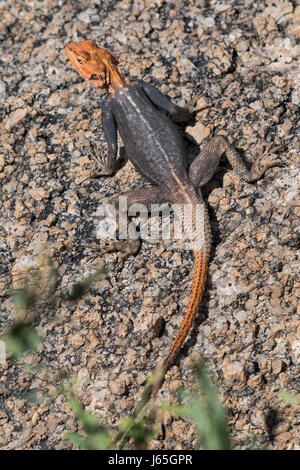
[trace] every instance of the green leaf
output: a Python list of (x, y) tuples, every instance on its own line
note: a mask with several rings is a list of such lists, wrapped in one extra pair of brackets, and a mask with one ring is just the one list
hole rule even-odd
[(7, 351), (11, 353), (14, 359), (16, 359), (26, 352), (35, 350), (40, 342), (41, 342), (41, 338), (38, 334), (36, 330), (33, 326), (21, 322), (16, 324), (4, 338), (3, 338), (5, 342)]
[(289, 405), (295, 405), (300, 404), (300, 396), (294, 396), (285, 390), (280, 390), (279, 392), (279, 396)]
[(25, 288), (18, 290), (20, 291), (13, 291), (11, 295), (12, 302), (14, 303), (15, 307), (19, 310), (25, 311), (30, 308), (33, 307), (36, 301), (36, 295), (33, 289), (28, 286), (23, 287)]
[(182, 392), (182, 397), (187, 404), (186, 406), (176, 406), (172, 409), (180, 416), (190, 418), (195, 424), (199, 440), (205, 449), (212, 450), (227, 450), (231, 448), (227, 425), (226, 412), (219, 400), (215, 386), (204, 367), (203, 361), (195, 364), (196, 384), (199, 388), (198, 392), (186, 390)]
[(69, 295), (69, 300), (75, 301), (83, 297), (83, 296), (90, 288), (93, 283), (94, 283), (98, 276), (106, 273), (106, 270), (104, 266), (101, 266), (101, 267), (81, 281), (79, 281), (72, 286), (71, 292)]
[(113, 440), (109, 432), (104, 425), (100, 423), (98, 418), (94, 415), (86, 411), (85, 410), (82, 404), (75, 396), (74, 391), (62, 390), (62, 392), (66, 397), (69, 404), (74, 413), (76, 418), (81, 425), (87, 436), (85, 437), (78, 433), (70, 433), (66, 436), (68, 440), (82, 449), (103, 450), (107, 450), (115, 448), (114, 445)]

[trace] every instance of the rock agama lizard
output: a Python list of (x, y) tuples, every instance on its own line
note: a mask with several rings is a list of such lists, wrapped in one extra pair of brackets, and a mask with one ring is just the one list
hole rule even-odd
[[(208, 213), (200, 189), (213, 175), (224, 152), (234, 170), (247, 182), (253, 182), (259, 179), (267, 169), (278, 163), (267, 160), (263, 162), (256, 161), (249, 171), (237, 152), (222, 135), (217, 135), (201, 151), (188, 168), (186, 162), (184, 144), (178, 128), (162, 110), (177, 121), (186, 120), (191, 114), (187, 108), (182, 108), (172, 103), (169, 97), (163, 94), (153, 86), (141, 80), (130, 80), (123, 77), (117, 66), (117, 59), (108, 50), (98, 47), (94, 41), (71, 42), (64, 48), (73, 66), (87, 82), (98, 88), (106, 89), (108, 94), (103, 101), (102, 110), (102, 125), (108, 145), (108, 155), (104, 158), (100, 173), (104, 175), (113, 174), (117, 157), (117, 130), (120, 135), (128, 157), (138, 172), (153, 185), (149, 188), (141, 188), (132, 193), (125, 193), (128, 199), (128, 207), (135, 203), (143, 204), (150, 210), (152, 204), (173, 203), (189, 205), (192, 209), (190, 230), (193, 231), (198, 208), (202, 209), (202, 234), (193, 249), (195, 263), (193, 284), (188, 306), (179, 330), (167, 354), (159, 366), (160, 376), (151, 386), (151, 394), (155, 396), (163, 381), (165, 374), (176, 358), (192, 326), (199, 307), (205, 286), (211, 247), (211, 233)], [(117, 206), (117, 198), (113, 197), (111, 202)]]

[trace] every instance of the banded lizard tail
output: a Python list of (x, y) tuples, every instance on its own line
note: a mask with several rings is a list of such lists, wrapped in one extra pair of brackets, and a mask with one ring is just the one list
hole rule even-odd
[[(177, 127), (164, 112), (171, 116), (175, 121), (186, 120), (192, 115), (188, 109), (179, 107), (152, 85), (143, 81), (124, 78), (118, 69), (116, 57), (107, 50), (99, 47), (93, 40), (69, 43), (65, 48), (67, 54), (74, 67), (87, 82), (106, 90), (108, 94), (103, 101), (102, 110), (102, 125), (108, 145), (108, 154), (103, 162), (100, 174), (106, 175), (113, 174), (117, 158), (117, 130), (120, 135), (128, 157), (138, 172), (153, 185), (149, 188), (141, 188), (132, 193), (126, 193), (128, 200), (128, 207), (135, 203), (143, 204), (150, 210), (152, 204), (172, 203), (188, 205), (192, 208), (190, 230), (186, 235), (192, 238), (196, 225), (196, 217), (200, 208), (203, 215), (202, 235), (193, 250), (195, 263), (193, 284), (188, 306), (181, 325), (168, 353), (158, 366), (159, 376), (148, 390), (151, 396), (155, 396), (163, 382), (165, 374), (179, 353), (192, 326), (200, 304), (205, 286), (211, 247), (211, 233), (208, 213), (200, 189), (213, 175), (224, 152), (235, 171), (247, 182), (253, 182), (259, 179), (269, 167), (275, 166), (276, 162), (267, 161), (263, 163), (256, 160), (249, 171), (236, 151), (223, 136), (217, 135), (203, 149), (188, 168), (186, 163), (184, 143)], [(111, 202), (117, 206), (117, 198), (113, 197)]]

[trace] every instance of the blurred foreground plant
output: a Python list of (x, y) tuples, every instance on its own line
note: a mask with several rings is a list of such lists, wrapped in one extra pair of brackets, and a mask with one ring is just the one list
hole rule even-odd
[(194, 387), (190, 389), (184, 389), (180, 391), (180, 398), (186, 404), (177, 406), (172, 406), (167, 403), (163, 405), (164, 408), (174, 412), (183, 418), (189, 418), (195, 425), (198, 437), (199, 445), (205, 449), (210, 450), (229, 450), (231, 447), (227, 423), (227, 414), (225, 409), (218, 398), (217, 389), (202, 360), (194, 364)]
[[(43, 309), (49, 313), (55, 314), (57, 300), (57, 306), (64, 302), (76, 302), (87, 292), (98, 278), (105, 276), (105, 268), (101, 266), (86, 277), (73, 284), (66, 295), (62, 294), (57, 287), (61, 287), (61, 280), (52, 260), (48, 258), (42, 267), (31, 269), (22, 285), (18, 284), (18, 288), (11, 291), (10, 297), (17, 313), (15, 322), (0, 335), (4, 341), (11, 360), (16, 361), (21, 365), (21, 360), (27, 356), (26, 369), (31, 372), (32, 377), (41, 381), (46, 379), (53, 389), (49, 399), (52, 400), (60, 394), (64, 395), (79, 425), (80, 432), (69, 432), (66, 437), (71, 443), (82, 449), (114, 449), (123, 448), (128, 441), (134, 449), (146, 449), (150, 441), (155, 437), (158, 427), (153, 419), (159, 410), (157, 406), (152, 411), (151, 417), (142, 415), (143, 410), (139, 409), (137, 416), (124, 418), (120, 423), (118, 437), (114, 436), (106, 423), (102, 424), (96, 416), (85, 410), (82, 404), (75, 394), (71, 385), (62, 385), (67, 379), (61, 374), (57, 381), (51, 376), (49, 368), (41, 363), (37, 366), (39, 359), (34, 352), (43, 340), (35, 326)], [(181, 405), (175, 407), (166, 402), (162, 407), (162, 411), (167, 409), (185, 419), (189, 419), (195, 426), (201, 447), (208, 449), (230, 449), (230, 441), (227, 426), (226, 413), (218, 398), (216, 388), (204, 366), (203, 362), (198, 362), (194, 369), (195, 380), (192, 388), (181, 390), (180, 395)], [(34, 397), (34, 390), (28, 390)]]
[[(204, 366), (204, 362), (200, 361), (194, 365), (194, 385), (192, 389), (182, 389), (180, 392), (180, 399), (186, 403), (183, 405), (173, 406), (169, 402), (165, 402), (162, 406), (162, 411), (171, 411), (184, 419), (188, 419), (195, 425), (198, 436), (199, 444), (203, 449), (218, 450), (227, 450), (231, 449), (230, 439), (228, 431), (226, 412), (218, 397), (216, 387)], [(86, 434), (86, 437), (76, 433), (68, 434), (67, 438), (73, 443), (84, 449), (118, 449), (123, 448), (126, 443), (131, 440), (133, 449), (146, 449), (149, 442), (154, 438), (157, 431), (157, 424), (147, 422), (147, 417), (143, 416), (124, 418), (120, 425), (120, 431), (119, 435), (124, 437), (119, 445), (108, 431), (108, 426), (99, 425), (96, 417), (84, 411), (79, 401), (75, 399), (75, 395), (72, 395), (72, 399), (68, 401), (76, 417)], [(153, 415), (157, 415), (157, 409)]]

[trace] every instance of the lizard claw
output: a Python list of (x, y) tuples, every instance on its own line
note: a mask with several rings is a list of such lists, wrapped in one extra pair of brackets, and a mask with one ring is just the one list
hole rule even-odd
[(191, 112), (193, 114), (212, 106), (212, 104), (206, 103), (204, 99), (203, 98), (203, 102), (200, 106), (196, 106), (196, 103), (203, 97), (199, 96), (197, 96), (193, 98), (186, 103), (186, 108), (190, 110), (190, 114)]
[(268, 167), (265, 169), (277, 166), (282, 166), (282, 162), (279, 158), (275, 159), (270, 156), (275, 155), (284, 150), (284, 145), (276, 145), (273, 143), (264, 143), (262, 146), (262, 155), (264, 156), (265, 162), (264, 164)]
[(211, 104), (204, 103), (202, 106), (196, 107), (195, 105), (199, 98), (200, 97), (197, 97), (187, 102), (185, 106), (183, 108), (179, 108), (178, 112), (173, 117), (174, 122), (180, 123), (182, 122), (186, 122), (192, 118), (193, 118), (194, 114), (198, 112), (211, 106)]
[(275, 159), (270, 156), (278, 153), (278, 152), (283, 150), (284, 146), (282, 145), (275, 145), (272, 143), (263, 143), (261, 148), (261, 152), (262, 158), (254, 162), (252, 165), (250, 173), (250, 181), (256, 181), (261, 178), (266, 171), (267, 170), (274, 167), (280, 167), (283, 165), (281, 159)]
[(119, 267), (123, 266), (124, 261), (131, 255), (136, 255), (136, 254), (139, 250), (141, 246), (141, 241), (138, 237), (138, 239), (134, 239), (121, 242), (122, 243), (123, 243), (121, 252), (118, 257), (117, 267)]
[(111, 241), (101, 240), (100, 243), (100, 247), (97, 247), (98, 251), (92, 255), (87, 259), (88, 262), (93, 261), (98, 258), (103, 256), (108, 253), (117, 252), (122, 252), (118, 256), (117, 267), (122, 266), (127, 257), (131, 255), (135, 255), (138, 251), (141, 245), (141, 239), (131, 239), (129, 240), (109, 240)]
[(277, 145), (271, 142), (266, 142), (262, 144), (262, 153), (265, 154), (276, 154), (284, 149), (284, 145), (278, 144), (280, 145)]
[(88, 151), (88, 152), (92, 159), (96, 162), (97, 168), (97, 170), (93, 172), (92, 177), (107, 176), (111, 176), (114, 172), (114, 168), (109, 167), (108, 164), (106, 156), (105, 156), (101, 153), (99, 153), (95, 146), (95, 145), (90, 142), (87, 143)]

